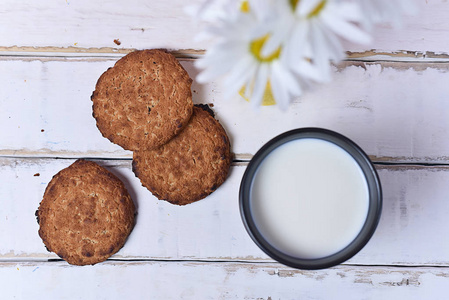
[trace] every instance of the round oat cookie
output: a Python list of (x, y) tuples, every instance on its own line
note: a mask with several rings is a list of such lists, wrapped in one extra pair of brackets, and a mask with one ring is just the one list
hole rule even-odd
[(226, 132), (217, 120), (207, 111), (195, 106), (191, 120), (184, 130), (166, 144), (157, 149), (149, 151), (143, 150), (135, 151), (133, 155), (133, 171), (141, 181), (142, 185), (149, 189), (159, 200), (166, 200), (172, 204), (185, 205), (206, 197), (220, 186), (225, 180), (229, 171), (231, 160), (230, 143)]
[(36, 214), (39, 225), (39, 234), (48, 250), (55, 253), (70, 264), (77, 265), (91, 265), (104, 261), (122, 248), (134, 225), (135, 215), (135, 206), (123, 183), (114, 175), (104, 168), (93, 162), (78, 159), (75, 163), (57, 173), (48, 184), (41, 202)]
[(93, 115), (96, 120), (97, 126), (103, 136), (127, 150), (148, 149), (154, 149), (165, 143), (182, 130), (188, 122), (191, 116), (193, 107), (191, 87), (192, 81), (188, 74), (174, 56), (162, 50), (139, 50), (128, 54), (119, 60), (99, 78), (91, 98), (93, 102)]

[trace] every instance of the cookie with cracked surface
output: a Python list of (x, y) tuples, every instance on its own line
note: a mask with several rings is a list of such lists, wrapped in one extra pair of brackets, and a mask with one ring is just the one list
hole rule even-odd
[(133, 171), (145, 187), (153, 193), (158, 199), (167, 201), (173, 204), (184, 205), (203, 199), (218, 188), (225, 180), (228, 174), (231, 162), (231, 154), (229, 138), (220, 123), (206, 111), (195, 106), (192, 117), (186, 128), (178, 135), (161, 147), (150, 151), (140, 150), (133, 152)]
[(193, 107), (191, 87), (192, 79), (174, 56), (162, 50), (154, 49), (134, 51), (128, 54), (116, 62), (114, 66), (102, 74), (99, 78), (91, 98), (93, 102), (93, 114), (98, 128), (104, 137), (128, 150), (147, 149), (154, 149), (167, 142), (185, 127), (191, 116)]
[(135, 215), (135, 206), (127, 190), (121, 180), (104, 168), (93, 162), (84, 160), (77, 160), (73, 164), (57, 173), (48, 184), (36, 214), (39, 225), (39, 234), (47, 249), (73, 265), (92, 265), (104, 261), (122, 248), (134, 225)]

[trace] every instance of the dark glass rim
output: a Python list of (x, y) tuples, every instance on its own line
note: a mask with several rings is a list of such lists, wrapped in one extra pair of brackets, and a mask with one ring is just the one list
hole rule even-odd
[[(370, 159), (362, 149), (352, 141), (346, 137), (336, 132), (330, 130), (319, 128), (298, 128), (284, 133), (274, 138), (265, 144), (254, 156), (251, 160), (243, 176), (240, 187), (239, 196), (240, 212), (245, 227), (250, 236), (263, 252), (275, 260), (283, 264), (294, 268), (310, 270), (328, 268), (339, 264), (349, 259), (359, 252), (368, 242), (374, 233), (378, 224), (380, 218), (382, 207), (382, 193), (380, 181), (377, 173)], [(333, 143), (343, 149), (350, 154), (359, 165), (365, 176), (368, 185), (369, 195), (369, 205), (367, 217), (361, 230), (354, 240), (342, 250), (336, 253), (326, 257), (314, 259), (305, 259), (296, 257), (283, 253), (271, 245), (262, 235), (258, 230), (251, 213), (250, 203), (251, 189), (253, 178), (265, 157), (278, 147), (290, 141), (305, 138), (311, 138), (324, 140)]]

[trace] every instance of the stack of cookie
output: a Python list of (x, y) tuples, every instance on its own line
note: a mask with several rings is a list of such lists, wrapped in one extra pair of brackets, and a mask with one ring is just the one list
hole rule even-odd
[[(161, 50), (146, 50), (131, 52), (100, 76), (92, 96), (94, 117), (103, 136), (126, 149), (133, 151), (133, 170), (143, 184), (158, 198), (180, 205), (185, 205), (204, 198), (220, 186), (227, 177), (231, 162), (230, 143), (225, 131), (210, 111), (200, 106), (193, 106), (191, 88), (192, 80), (173, 55)], [(48, 250), (53, 252), (71, 264), (80, 265), (96, 264), (107, 259), (122, 247), (133, 228), (135, 220), (135, 206), (123, 183), (114, 175), (94, 162), (78, 160), (70, 166), (56, 174), (48, 185), (36, 214), (40, 226), (39, 234)]]
[(144, 50), (132, 52), (121, 59), (113, 66), (100, 76), (92, 96), (93, 106), (93, 116), (102, 135), (125, 149), (133, 151), (133, 170), (143, 185), (159, 199), (178, 205), (185, 205), (202, 199), (219, 187), (227, 177), (231, 161), (230, 143), (226, 132), (212, 114), (200, 107), (193, 105), (191, 89), (192, 79), (174, 56), (162, 50)]
[[(226, 132), (210, 111), (200, 106), (193, 106), (191, 88), (192, 80), (184, 69), (172, 55), (162, 50), (145, 50), (132, 52), (121, 59), (101, 76), (92, 95), (94, 117), (103, 136), (126, 149), (133, 151), (133, 171), (143, 184), (158, 198), (179, 205), (185, 205), (204, 198), (220, 186), (227, 177), (231, 161), (230, 143)], [(104, 168), (93, 162), (80, 159), (54, 176), (48, 185), (36, 214), (39, 225), (39, 235), (47, 248), (71, 264), (78, 265), (96, 264), (105, 260), (122, 248), (135, 224), (135, 206), (122, 181)]]

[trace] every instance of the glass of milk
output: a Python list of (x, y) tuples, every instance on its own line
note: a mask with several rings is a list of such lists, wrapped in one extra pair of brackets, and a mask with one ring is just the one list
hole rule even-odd
[(360, 251), (370, 239), (376, 228), (381, 214), (382, 202), (381, 186), (375, 169), (368, 157), (355, 143), (338, 133), (320, 128), (302, 128), (287, 132), (276, 137), (263, 146), (255, 155), (247, 167), (240, 186), (240, 210), (245, 227), (253, 240), (264, 252), (274, 259), (286, 265), (301, 269), (318, 269), (327, 268), (344, 262)]

